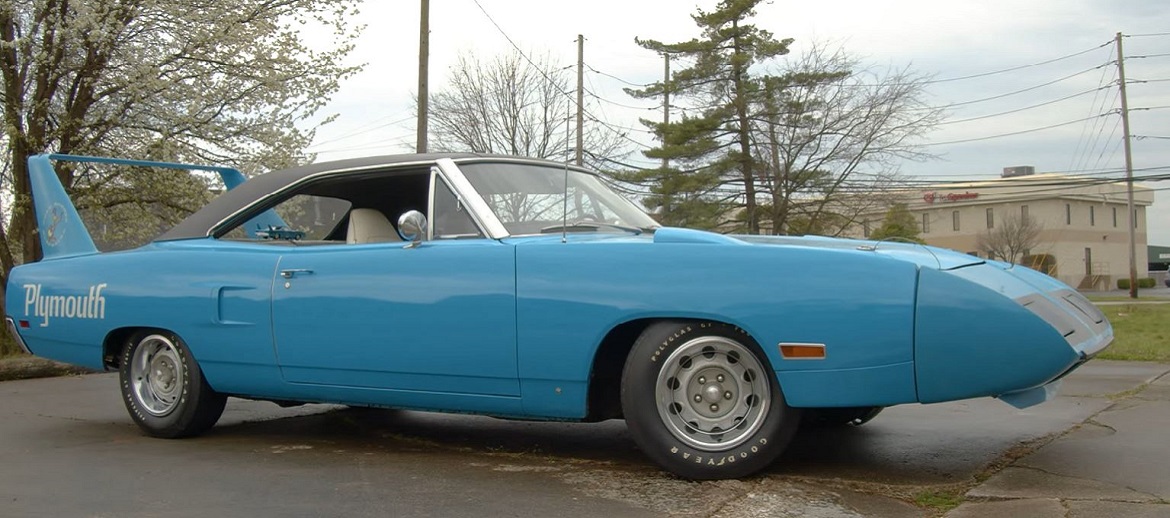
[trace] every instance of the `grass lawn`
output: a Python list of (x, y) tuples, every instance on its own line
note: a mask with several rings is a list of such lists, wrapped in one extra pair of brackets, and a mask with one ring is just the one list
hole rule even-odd
[(1114, 343), (1097, 357), (1103, 359), (1170, 362), (1170, 304), (1146, 304), (1099, 305), (1114, 327), (1115, 337)]

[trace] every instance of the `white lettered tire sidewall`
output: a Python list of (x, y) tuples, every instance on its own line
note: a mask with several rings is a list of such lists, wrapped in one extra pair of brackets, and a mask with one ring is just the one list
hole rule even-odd
[[(159, 330), (139, 332), (131, 337), (123, 349), (120, 359), (119, 374), (121, 395), (128, 412), (137, 425), (147, 434), (155, 437), (172, 438), (186, 437), (200, 434), (213, 426), (222, 414), (226, 401), (226, 397), (213, 391), (203, 378), (202, 372), (185, 343), (175, 334)], [(145, 401), (141, 393), (145, 390), (140, 386), (151, 383), (143, 377), (142, 364), (136, 369), (133, 362), (141, 360), (135, 356), (141, 348), (153, 346), (164, 350), (166, 365), (174, 368), (173, 376), (177, 379), (172, 391), (174, 399)], [(157, 408), (149, 409), (148, 404), (155, 404)], [(139, 387), (136, 394), (136, 380)]]
[[(644, 331), (635, 343), (627, 359), (622, 379), (621, 396), (623, 412), (632, 435), (646, 455), (670, 472), (688, 479), (723, 479), (747, 476), (772, 464), (789, 443), (800, 422), (799, 410), (787, 406), (770, 363), (754, 340), (743, 330), (727, 324), (701, 321), (665, 321), (653, 324)], [(746, 436), (733, 441), (732, 447), (721, 449), (710, 445), (700, 448), (678, 438), (660, 411), (656, 389), (667, 358), (687, 344), (703, 338), (741, 346), (751, 354), (763, 371), (761, 378), (766, 382), (766, 408), (757, 426), (747, 428)]]

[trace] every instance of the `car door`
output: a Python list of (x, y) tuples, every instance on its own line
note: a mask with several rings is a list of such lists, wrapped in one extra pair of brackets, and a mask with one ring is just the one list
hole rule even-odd
[[(463, 233), (458, 238), (428, 240), (410, 248), (402, 242), (293, 247), (280, 257), (272, 298), (273, 332), (280, 368), (286, 382), (452, 394), (519, 396), (516, 349), (515, 258), (514, 247), (496, 240)], [(436, 174), (431, 176), (440, 193), (451, 193)]]

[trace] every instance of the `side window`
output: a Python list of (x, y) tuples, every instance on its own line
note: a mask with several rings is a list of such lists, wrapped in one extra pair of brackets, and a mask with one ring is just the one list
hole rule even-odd
[(336, 231), (351, 206), (351, 202), (337, 198), (306, 194), (298, 194), (279, 203), (273, 209), (285, 224), (284, 228), (247, 228), (251, 223), (247, 222), (236, 227), (222, 237), (229, 239), (281, 242), (291, 240), (304, 241), (321, 241), (336, 240), (340, 243), (344, 243), (344, 234), (338, 239)]
[(433, 235), (435, 239), (446, 239), (479, 237), (483, 236), (468, 213), (466, 208), (442, 179), (436, 175), (435, 177), (433, 212)]

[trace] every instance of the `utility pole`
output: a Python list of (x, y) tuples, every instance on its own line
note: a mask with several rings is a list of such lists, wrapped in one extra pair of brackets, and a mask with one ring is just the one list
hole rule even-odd
[(429, 0), (421, 0), (419, 59), (418, 86), (418, 109), (417, 130), (416, 153), (427, 153), (428, 118), (428, 71), (429, 49)]
[(1121, 102), (1121, 112), (1123, 131), (1123, 139), (1125, 155), (1127, 195), (1127, 205), (1129, 225), (1128, 233), (1129, 243), (1129, 296), (1134, 299), (1138, 298), (1136, 258), (1136, 213), (1134, 204), (1133, 181), (1133, 169), (1131, 149), (1131, 139), (1129, 123), (1123, 48), (1122, 43), (1123, 34), (1117, 31), (1115, 39), (1118, 58), (1117, 62), (1119, 75), (1119, 90)]
[[(668, 125), (670, 121), (670, 89), (669, 85), (670, 77), (670, 55), (664, 53), (664, 68), (663, 91), (663, 126)], [(665, 171), (669, 166), (669, 159), (664, 156), (662, 159), (662, 167)]]
[(584, 119), (583, 100), (583, 92), (584, 76), (583, 72), (584, 62), (583, 57), (584, 39), (583, 35), (579, 34), (577, 39), (578, 49), (577, 84), (577, 90), (576, 141), (576, 152), (575, 161), (577, 166), (583, 166), (583, 123)]

